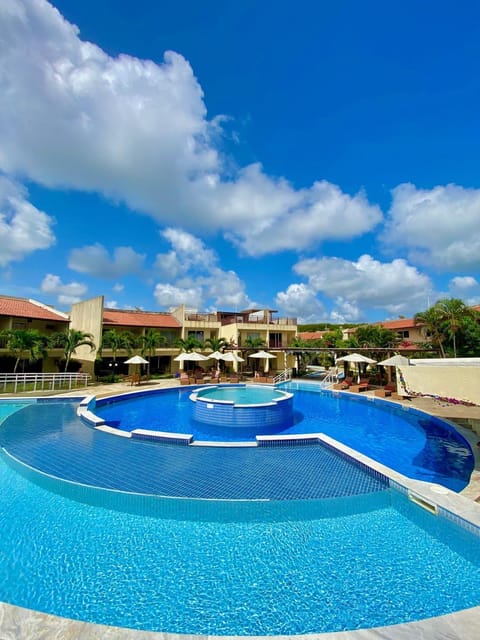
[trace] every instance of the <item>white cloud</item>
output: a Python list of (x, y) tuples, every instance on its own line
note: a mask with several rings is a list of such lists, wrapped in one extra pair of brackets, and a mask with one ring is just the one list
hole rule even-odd
[(52, 229), (54, 222), (51, 217), (36, 208), (26, 200), (26, 191), (13, 181), (0, 175), (0, 266), (4, 266), (13, 261), (18, 261), (34, 251), (48, 248), (56, 242)]
[[(217, 266), (218, 258), (215, 252), (206, 246), (204, 242), (191, 234), (179, 229), (169, 228), (162, 232), (162, 236), (171, 244), (172, 248), (169, 252), (157, 255), (155, 267), (165, 281), (156, 285), (154, 297), (160, 306), (167, 308), (183, 303), (196, 308), (241, 309), (249, 306), (250, 301), (245, 291), (245, 285), (234, 271), (224, 271)], [(188, 300), (192, 296), (192, 303)]]
[(348, 306), (348, 314), (351, 320), (353, 315), (358, 316), (358, 309), (366, 310), (367, 308), (384, 309), (391, 313), (407, 313), (417, 309), (419, 304), (423, 307), (426, 295), (432, 288), (430, 279), (401, 258), (388, 263), (382, 263), (367, 255), (363, 255), (355, 262), (337, 258), (326, 258), (302, 260), (294, 266), (294, 271), (308, 279), (308, 286), (316, 295), (321, 294), (336, 301), (340, 315), (345, 315), (345, 310)]
[(184, 304), (189, 308), (203, 308), (203, 293), (201, 287), (196, 287), (184, 288), (165, 283), (159, 283), (155, 286), (154, 297), (158, 305), (163, 308), (170, 309), (174, 308), (180, 305)]
[(297, 317), (299, 322), (303, 324), (310, 322), (316, 322), (325, 317), (325, 309), (323, 304), (316, 296), (315, 292), (304, 283), (298, 284), (290, 284), (286, 291), (277, 293), (276, 299), (276, 303), (288, 316)]
[[(346, 240), (370, 230), (382, 220), (379, 208), (370, 204), (362, 193), (352, 196), (343, 194), (337, 186), (324, 182), (315, 183), (311, 188), (296, 190), (284, 179), (267, 177), (259, 163), (235, 170), (229, 160), (221, 157), (215, 145), (222, 134), (222, 115), (208, 120), (202, 90), (187, 60), (174, 52), (165, 52), (163, 65), (124, 55), (113, 58), (93, 44), (81, 40), (78, 29), (69, 23), (46, 0), (11, 0), (0, 4), (0, 85), (3, 91), (0, 106), (0, 169), (10, 173), (17, 172), (47, 187), (65, 187), (98, 193), (150, 215), (163, 224), (176, 224), (191, 230), (206, 229), (224, 231), (246, 254), (257, 255), (288, 249), (302, 249), (328, 239)], [(172, 269), (177, 266), (172, 256), (165, 256)]]
[(49, 295), (55, 295), (59, 304), (64, 305), (70, 305), (81, 301), (87, 292), (87, 286), (83, 284), (75, 282), (64, 284), (59, 276), (51, 274), (47, 274), (43, 280), (40, 287), (42, 292)]
[(120, 283), (116, 283), (112, 288), (113, 291), (118, 292), (122, 292), (124, 289), (124, 285)]
[(210, 271), (217, 264), (217, 257), (214, 251), (206, 247), (202, 240), (187, 232), (177, 228), (167, 228), (160, 234), (172, 245), (172, 250), (166, 253), (157, 255), (155, 265), (156, 270), (164, 277), (171, 279), (177, 278), (187, 273), (193, 268), (201, 272)]
[(128, 274), (137, 274), (141, 272), (145, 258), (145, 256), (137, 253), (130, 247), (118, 247), (114, 249), (113, 258), (110, 258), (107, 250), (103, 245), (96, 243), (95, 245), (87, 246), (72, 250), (68, 260), (68, 266), (73, 270), (101, 278), (116, 278)]
[(406, 248), (411, 260), (445, 270), (480, 270), (480, 189), (468, 189), (452, 184), (444, 186), (437, 186), (430, 190), (418, 189), (413, 184), (401, 184), (392, 191), (393, 198), (383, 238), (387, 245)]
[[(256, 216), (247, 224), (242, 225), (227, 234), (245, 253), (252, 255), (261, 255), (286, 250), (301, 250), (327, 240), (347, 240), (361, 235), (372, 230), (383, 219), (379, 206), (369, 204), (365, 194), (361, 192), (352, 197), (342, 192), (337, 186), (325, 181), (317, 182), (309, 189), (295, 191), (283, 181), (276, 184), (270, 179), (262, 175), (262, 179), (255, 179), (255, 191), (250, 186), (250, 192), (245, 196), (240, 182), (230, 187), (232, 194), (231, 202), (226, 203), (230, 209), (235, 205), (243, 212), (247, 210), (256, 211)], [(272, 207), (273, 196), (277, 197)], [(264, 201), (257, 202), (263, 195)]]
[(450, 287), (453, 289), (463, 290), (467, 290), (478, 286), (479, 284), (475, 278), (471, 276), (465, 276), (461, 277), (455, 277), (451, 279), (450, 283)]

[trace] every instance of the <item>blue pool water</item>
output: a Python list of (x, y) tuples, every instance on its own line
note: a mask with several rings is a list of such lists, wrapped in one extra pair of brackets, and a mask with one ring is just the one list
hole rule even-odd
[(198, 391), (198, 396), (210, 399), (217, 401), (232, 402), (236, 404), (247, 405), (252, 405), (272, 402), (286, 396), (283, 393), (275, 388), (246, 385), (242, 386), (230, 385), (222, 386), (207, 387)]
[[(175, 507), (170, 505), (167, 517), (162, 517), (161, 502), (154, 515), (138, 515), (101, 508), (102, 494), (98, 495), (96, 506), (79, 503), (38, 487), (0, 461), (0, 519), (3, 528), (0, 538), (0, 600), (76, 619), (125, 627), (189, 634), (258, 635), (316, 633), (394, 624), (438, 615), (477, 605), (480, 601), (480, 547), (478, 538), (408, 502), (404, 496), (391, 489), (355, 499), (345, 498), (308, 502), (298, 511), (297, 502), (283, 503), (282, 513), (269, 517), (265, 503), (237, 503), (235, 519), (222, 519), (220, 507), (213, 519), (195, 517), (199, 510), (193, 509), (190, 518), (182, 500), (180, 516), (175, 516)], [(254, 505), (255, 511), (244, 511), (244, 504)]]
[[(455, 429), (443, 421), (418, 411), (380, 401), (371, 402), (361, 397), (350, 398), (344, 394), (322, 393), (316, 385), (301, 385), (290, 383), (281, 387), (284, 391), (294, 392), (294, 424), (279, 431), (282, 435), (309, 433), (323, 433), (407, 476), (429, 482), (435, 482), (458, 492), (467, 485), (474, 466), (474, 456), (468, 443)], [(231, 432), (215, 431), (192, 419), (192, 407), (188, 397), (192, 391), (175, 389), (138, 395), (130, 399), (121, 399), (117, 401), (99, 400), (94, 412), (111, 424), (127, 431), (139, 428), (193, 434), (194, 439), (203, 441), (226, 440), (241, 440), (245, 437)]]

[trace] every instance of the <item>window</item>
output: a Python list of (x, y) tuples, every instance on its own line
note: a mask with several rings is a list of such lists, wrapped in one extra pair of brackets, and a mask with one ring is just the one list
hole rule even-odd
[(409, 332), (408, 330), (404, 330), (402, 331), (398, 331), (398, 335), (402, 338), (405, 339), (410, 337)]
[(194, 338), (202, 342), (204, 341), (204, 331), (188, 331), (188, 338)]

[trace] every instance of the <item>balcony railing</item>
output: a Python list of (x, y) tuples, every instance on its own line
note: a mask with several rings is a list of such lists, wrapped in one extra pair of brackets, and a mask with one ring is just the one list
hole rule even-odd
[(235, 317), (228, 317), (222, 319), (222, 326), (233, 324), (264, 325), (285, 325), (295, 327), (297, 326), (297, 318), (271, 318), (270, 320), (266, 320), (263, 318), (248, 318), (241, 316)]
[(19, 392), (56, 391), (68, 390), (79, 387), (86, 387), (91, 377), (89, 374), (81, 373), (0, 373), (0, 387), (4, 393), (8, 392), (15, 393)]
[(198, 322), (218, 322), (217, 315), (213, 313), (189, 313), (185, 314), (185, 321)]

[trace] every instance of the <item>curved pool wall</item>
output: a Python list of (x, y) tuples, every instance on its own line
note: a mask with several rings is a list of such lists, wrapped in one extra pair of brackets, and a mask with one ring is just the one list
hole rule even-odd
[(293, 394), (270, 387), (239, 385), (217, 385), (213, 387), (201, 388), (193, 392), (190, 396), (193, 406), (192, 416), (197, 422), (208, 425), (219, 434), (227, 434), (232, 431), (247, 439), (254, 439), (257, 434), (261, 433), (265, 435), (273, 434), (293, 424)]
[[(294, 384), (282, 385), (282, 389), (303, 392), (295, 394), (294, 423), (277, 434), (286, 441), (299, 440), (314, 441), (319, 433), (323, 433), (407, 476), (441, 484), (457, 492), (467, 485), (474, 467), (474, 456), (470, 444), (451, 423), (407, 405), (402, 405), (379, 398), (319, 390), (317, 384)], [(118, 436), (156, 440), (178, 444), (234, 446), (255, 446), (275, 436), (266, 435), (246, 439), (231, 430), (227, 435), (220, 430), (218, 434), (213, 433), (215, 427), (191, 420), (190, 395), (194, 386), (159, 390), (139, 390), (119, 396), (100, 399), (91, 398), (82, 403), (83, 419), (92, 426)], [(142, 399), (142, 406), (136, 404)], [(130, 421), (137, 426), (129, 426)]]

